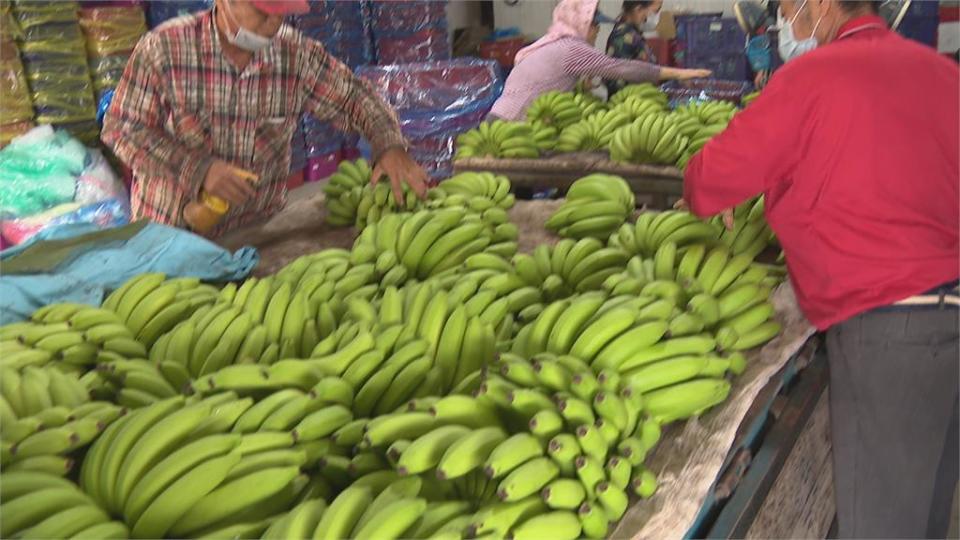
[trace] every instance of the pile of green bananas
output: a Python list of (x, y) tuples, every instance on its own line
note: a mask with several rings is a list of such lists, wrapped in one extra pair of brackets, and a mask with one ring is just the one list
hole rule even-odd
[(744, 95), (741, 99), (741, 107), (745, 108), (760, 95), (760, 91), (755, 91)]
[(540, 147), (534, 139), (532, 125), (525, 122), (509, 122), (501, 120), (481, 123), (479, 127), (466, 132), (456, 138), (457, 150), (454, 159), (477, 157), (506, 158), (536, 158), (540, 156)]
[(615, 130), (629, 123), (631, 119), (617, 110), (610, 111), (600, 111), (563, 129), (555, 147), (556, 151), (563, 153), (586, 151), (606, 150)]
[(581, 95), (570, 92), (549, 91), (536, 98), (527, 109), (526, 114), (528, 122), (536, 122), (555, 127), (560, 130), (582, 119), (585, 105), (592, 103), (590, 99), (576, 96)]
[(609, 98), (609, 103), (615, 106), (625, 102), (631, 98), (636, 98), (653, 101), (659, 103), (661, 109), (667, 108), (668, 96), (657, 87), (650, 83), (629, 84)]
[(609, 146), (610, 158), (614, 161), (637, 163), (674, 164), (689, 144), (689, 139), (681, 133), (680, 128), (673, 115), (650, 113), (621, 128), (614, 133)]
[(781, 331), (768, 298), (783, 271), (753, 262), (758, 243), (771, 239), (761, 220), (762, 201), (737, 208), (735, 230), (729, 234), (684, 212), (641, 213), (635, 223), (624, 223), (634, 209), (633, 194), (622, 179), (594, 174), (575, 183), (550, 225), (570, 237), (518, 254), (517, 229), (505, 211), (514, 203), (507, 179), (487, 173), (466, 173), (445, 181), (412, 213), (391, 209), (366, 220), (352, 249), (327, 249), (297, 258), (274, 274), (217, 287), (192, 280), (145, 273), (119, 286), (100, 307), (63, 303), (42, 307), (28, 321), (0, 327), (0, 527), (3, 535), (61, 538), (83, 535), (107, 538), (214, 537), (317, 538), (602, 538), (634, 497), (651, 497), (658, 479), (643, 463), (659, 442), (661, 425), (700, 415), (728, 397), (732, 377), (747, 368), (741, 351), (761, 345)]
[(546, 227), (563, 237), (578, 238), (592, 237), (605, 239), (628, 219), (635, 209), (635, 197), (629, 185), (621, 177), (602, 174), (592, 174), (575, 181), (568, 190), (563, 205), (546, 221)]

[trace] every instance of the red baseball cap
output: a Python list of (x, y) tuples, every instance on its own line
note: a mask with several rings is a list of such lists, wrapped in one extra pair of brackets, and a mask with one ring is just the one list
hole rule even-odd
[(302, 14), (308, 13), (310, 10), (309, 4), (307, 0), (251, 0), (251, 2), (258, 10), (271, 15), (279, 15)]

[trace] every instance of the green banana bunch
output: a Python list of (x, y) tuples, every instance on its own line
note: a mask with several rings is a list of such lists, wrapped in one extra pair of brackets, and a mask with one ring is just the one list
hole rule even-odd
[(681, 133), (679, 124), (674, 116), (660, 113), (650, 113), (639, 118), (632, 123), (618, 129), (611, 138), (609, 147), (611, 160), (617, 161), (635, 163), (674, 164), (689, 144), (689, 139)]
[(635, 96), (630, 96), (613, 106), (610, 110), (618, 113), (624, 116), (632, 123), (652, 114), (664, 114), (666, 111), (664, 105), (657, 100)]
[(675, 110), (682, 114), (689, 114), (697, 117), (703, 125), (719, 124), (727, 124), (738, 111), (737, 107), (733, 103), (725, 101), (696, 101), (677, 107)]
[(668, 99), (667, 95), (656, 86), (650, 83), (639, 83), (637, 84), (629, 84), (610, 97), (609, 102), (612, 105), (618, 105), (626, 101), (631, 98), (637, 98), (650, 100), (660, 104), (661, 110), (666, 108)]
[(4, 470), (2, 500), (0, 507), (0, 533), (5, 537), (38, 538), (127, 538), (130, 532), (123, 523), (115, 521), (86, 494), (70, 481), (44, 472)]
[(575, 238), (607, 238), (611, 232), (620, 227), (635, 209), (635, 198), (629, 185), (620, 177), (601, 174), (593, 174), (576, 180), (568, 190), (564, 204), (546, 221), (546, 227), (564, 237)]
[(589, 116), (564, 128), (556, 144), (556, 151), (565, 153), (583, 151), (587, 152), (603, 150), (607, 148), (615, 130), (629, 123), (631, 118), (618, 111), (598, 111)]
[(665, 243), (673, 243), (679, 251), (691, 244), (715, 242), (721, 235), (722, 227), (710, 222), (705, 222), (685, 210), (668, 210), (660, 212), (642, 212), (633, 224), (626, 223), (609, 236), (608, 243), (611, 247), (617, 247), (632, 255), (641, 255), (645, 257), (653, 257)]
[(354, 161), (342, 161), (323, 189), (326, 197), (325, 203), (328, 213), (326, 220), (332, 225), (343, 227), (353, 225), (357, 219), (357, 213), (364, 187), (370, 184), (371, 168), (364, 158)]
[(582, 119), (583, 110), (574, 93), (570, 92), (549, 91), (536, 98), (527, 109), (527, 121), (536, 122), (555, 127), (560, 130)]
[[(476, 157), (507, 158), (537, 158), (540, 154), (540, 148), (533, 136), (533, 130), (530, 124), (523, 122), (509, 122), (501, 120), (495, 120), (491, 122), (482, 122), (478, 128), (465, 132), (457, 137), (457, 150), (454, 159), (460, 159)], [(575, 112), (579, 114), (578, 107)]]
[(581, 118), (587, 118), (597, 113), (608, 110), (605, 102), (591, 93), (579, 89), (574, 94), (573, 99), (581, 108)]
[[(702, 149), (710, 139), (722, 132), (727, 126), (727, 122), (723, 122), (706, 125), (696, 124), (700, 126), (695, 129), (692, 128), (684, 134), (691, 140), (688, 145), (681, 154), (677, 161), (678, 168), (684, 170), (691, 157)], [(696, 121), (697, 117), (692, 113), (685, 115), (677, 115), (685, 119), (680, 121), (686, 126), (692, 126), (691, 121)]]
[(3, 419), (12, 421), (41, 414), (46, 410), (56, 407), (72, 408), (82, 405), (90, 400), (89, 391), (76, 375), (51, 368), (29, 366), (19, 370), (7, 367), (0, 368), (0, 395), (3, 399), (1, 415)]
[(375, 185), (367, 184), (361, 188), (360, 200), (357, 206), (354, 225), (358, 230), (362, 229), (369, 223), (377, 223), (384, 215), (396, 212), (405, 212), (414, 211), (422, 207), (422, 202), (413, 190), (404, 182), (401, 187), (402, 193), (402, 203), (398, 203), (389, 182), (381, 182)]
[(529, 123), (531, 127), (533, 139), (541, 153), (548, 153), (554, 150), (560, 132), (559, 128), (537, 121)]
[[(105, 299), (102, 308), (114, 311), (123, 324), (127, 326), (134, 337), (148, 349), (164, 334), (171, 330), (178, 323), (186, 319), (202, 306), (214, 303), (222, 293), (212, 286), (201, 284), (197, 278), (183, 278), (167, 279), (164, 274), (154, 273), (135, 276), (119, 287)], [(95, 342), (107, 335), (111, 335), (112, 328), (101, 325), (85, 329), (88, 337)], [(97, 315), (91, 313), (91, 318), (95, 319)]]
[[(468, 171), (453, 176), (440, 182), (437, 187), (431, 190), (442, 194), (442, 199), (450, 195), (459, 195), (467, 198), (467, 207), (482, 214), (487, 210), (495, 206), (505, 210), (512, 208), (514, 203), (514, 197), (510, 194), (511, 184), (507, 177), (487, 172), (474, 172)], [(480, 198), (487, 199), (488, 203), (484, 203), (473, 198)]]
[(753, 101), (759, 96), (760, 92), (758, 89), (757, 91), (751, 92), (745, 95), (741, 99), (741, 107), (746, 108)]

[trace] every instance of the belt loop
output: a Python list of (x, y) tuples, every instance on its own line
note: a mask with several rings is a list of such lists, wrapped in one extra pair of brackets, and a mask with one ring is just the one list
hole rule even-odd
[(945, 299), (947, 292), (947, 287), (944, 287), (939, 290), (939, 298), (938, 309), (942, 311), (945, 310)]

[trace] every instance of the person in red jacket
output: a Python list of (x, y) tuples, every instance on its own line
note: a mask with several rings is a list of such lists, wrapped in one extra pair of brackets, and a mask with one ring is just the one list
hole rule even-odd
[(960, 274), (960, 171), (957, 164), (960, 151), (960, 72), (957, 65), (934, 50), (890, 32), (870, 1), (808, 0), (788, 3), (796, 15), (784, 21), (799, 46), (783, 48), (800, 52), (775, 73), (757, 98), (691, 160), (685, 173), (684, 202), (699, 216), (717, 215), (758, 194), (764, 194), (767, 220), (780, 239), (798, 302), (810, 321), (826, 334), (830, 376), (830, 404), (838, 537), (942, 538), (946, 535), (958, 472), (958, 304), (957, 279)]

